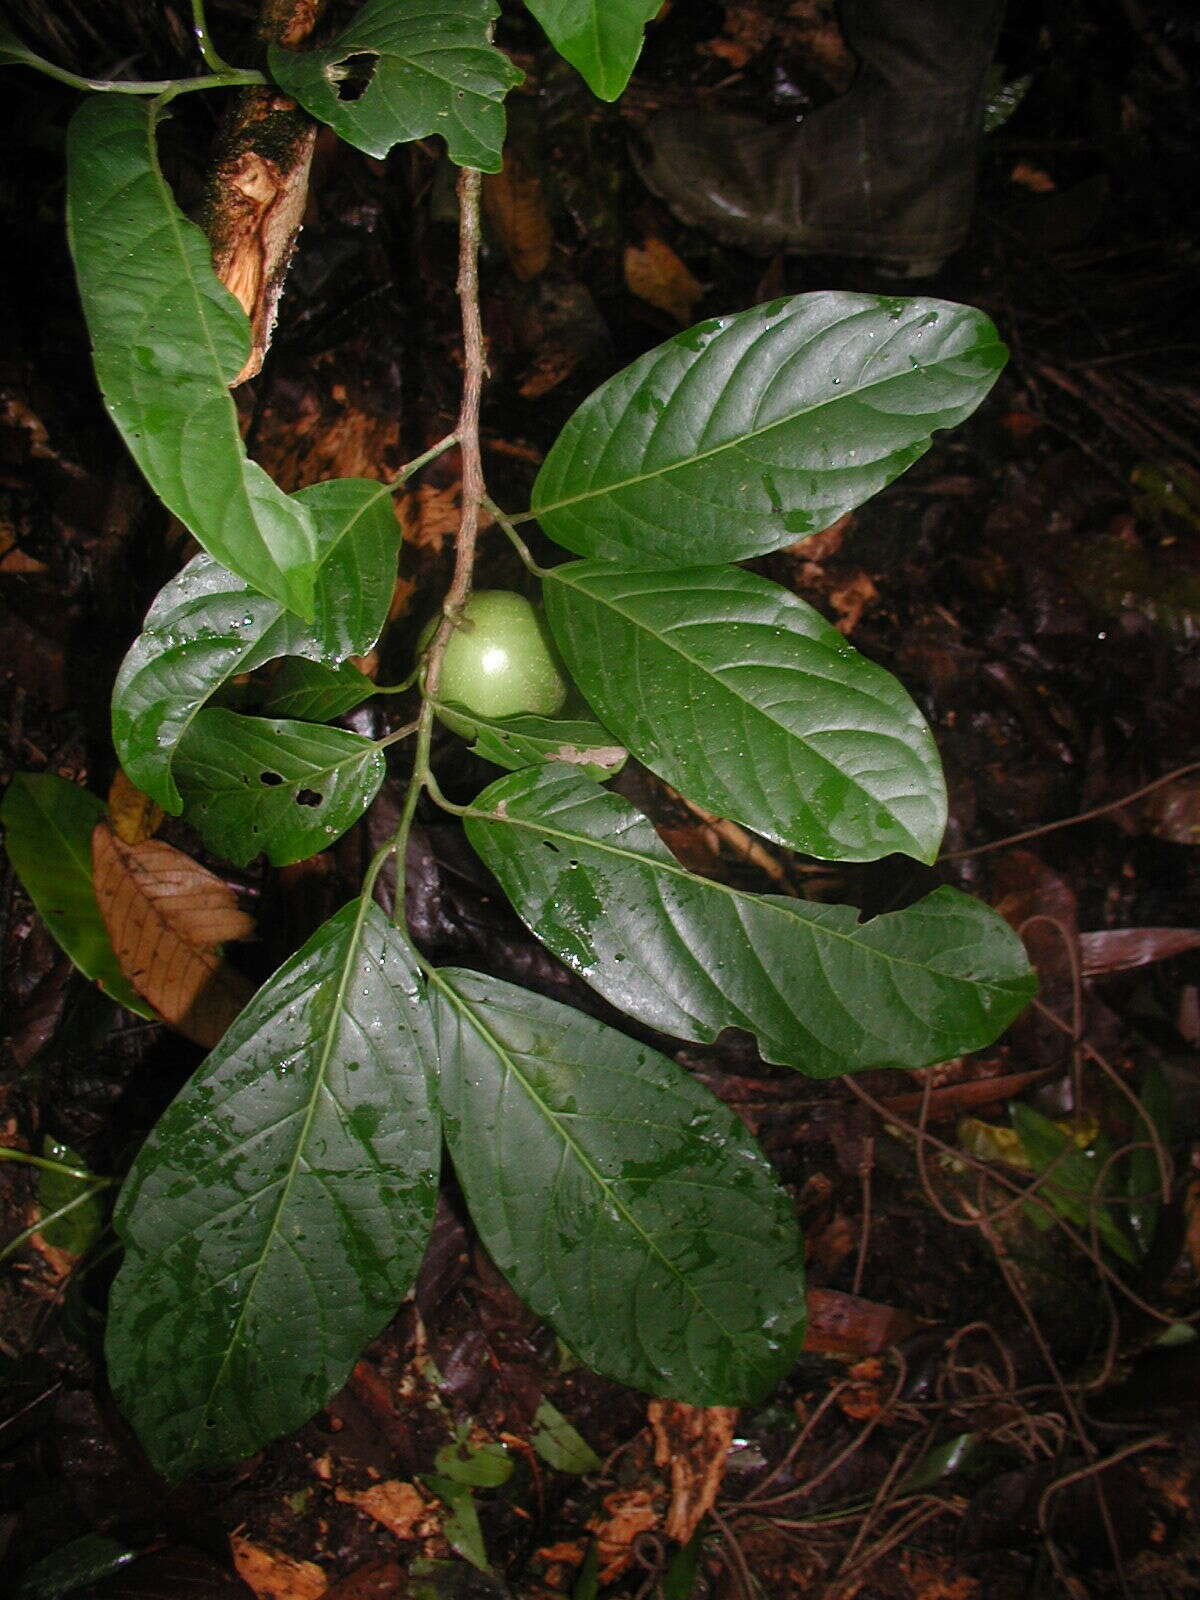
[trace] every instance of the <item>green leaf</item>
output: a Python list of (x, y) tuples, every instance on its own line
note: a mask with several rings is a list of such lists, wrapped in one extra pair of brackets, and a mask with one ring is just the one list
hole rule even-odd
[[(1038, 1175), (1051, 1173), (1039, 1186), (1039, 1192), (1068, 1222), (1087, 1233), (1094, 1222), (1099, 1239), (1126, 1263), (1135, 1264), (1136, 1255), (1125, 1233), (1116, 1222), (1097, 1185), (1103, 1163), (1090, 1157), (1050, 1120), (1021, 1102), (1010, 1105), (1011, 1120), (1033, 1169)], [(1024, 1211), (1035, 1221), (1046, 1220), (1036, 1207), (1025, 1206)]]
[(314, 580), (320, 557), (314, 521), (302, 503), (284, 493), (245, 455), (229, 385), (245, 363), (250, 341), (247, 317), (214, 272), (208, 240), (179, 210), (157, 164), (154, 106), (113, 94), (85, 99), (68, 130), (68, 232), (100, 387), (109, 413), (151, 488), (210, 553), (255, 588), (306, 619), (314, 615)]
[(645, 25), (657, 15), (663, 0), (526, 0), (527, 7), (539, 22), (558, 53), (579, 71), (594, 93), (603, 100), (615, 101), (626, 87), (642, 48)]
[(382, 159), (395, 144), (438, 134), (444, 138), (451, 161), (487, 172), (500, 171), (505, 122), (503, 99), (523, 76), (491, 43), (489, 30), (500, 9), (490, 0), (367, 0), (340, 35), (327, 47), (298, 53), (272, 44), (268, 53), (269, 69), (276, 82), (314, 117), (330, 125), (345, 142)]
[(26, 1570), (13, 1591), (13, 1600), (58, 1600), (83, 1588), (97, 1584), (137, 1559), (137, 1551), (122, 1543), (95, 1533), (88, 1533), (53, 1551)]
[(210, 849), (240, 867), (264, 852), (274, 866), (306, 859), (328, 846), (358, 820), (377, 793), (386, 771), (385, 757), (375, 742), (344, 730), (305, 723), (246, 716), (220, 709), (206, 708), (198, 712), (177, 751), (175, 767), (187, 818)]
[(589, 1545), (574, 1588), (572, 1592), (572, 1600), (599, 1600), (599, 1544), (594, 1539)]
[(642, 763), (696, 802), (793, 849), (831, 860), (872, 860), (896, 851), (929, 862), (937, 855), (946, 820), (946, 795), (938, 753), (928, 726), (903, 687), (885, 670), (861, 657), (813, 608), (770, 581), (731, 567), (654, 573), (601, 562), (573, 562), (552, 570), (543, 579), (548, 622), (568, 669), (600, 720)]
[(691, 1600), (696, 1591), (696, 1585), (705, 1538), (705, 1518), (690, 1540), (675, 1553), (661, 1581), (661, 1600)]
[(200, 1466), (237, 1460), (305, 1421), (341, 1387), (363, 1347), (386, 1323), (416, 1276), (436, 1202), (440, 1134), (429, 1075), (432, 1047), (429, 1009), (409, 948), (372, 901), (344, 906), (259, 992), (158, 1123), (139, 1155), (120, 1196), (115, 1221), (128, 1251), (110, 1297), (107, 1349), (112, 1387), (158, 1470), (172, 1477)]
[(258, 709), (261, 715), (321, 723), (331, 721), (360, 705), (377, 691), (374, 682), (348, 662), (331, 667), (314, 661), (293, 657), (284, 661), (272, 680), (267, 693)]
[(19, 773), (13, 777), (0, 805), (0, 823), (4, 825), (6, 850), (18, 878), (53, 938), (83, 975), (95, 981), (114, 1000), (144, 1018), (152, 1019), (154, 1014), (123, 977), (94, 895), (90, 839), (97, 823), (107, 815), (104, 803), (90, 792), (56, 776)]
[(533, 1448), (553, 1470), (579, 1475), (600, 1470), (602, 1464), (601, 1459), (567, 1419), (544, 1397), (539, 1403), (533, 1421), (530, 1438)]
[[(38, 1202), (40, 1211), (44, 1218), (77, 1200), (72, 1210), (56, 1220), (41, 1227), (41, 1235), (51, 1246), (75, 1256), (83, 1256), (102, 1233), (104, 1225), (104, 1199), (92, 1181), (49, 1168), (44, 1168), (39, 1171)], [(87, 1170), (86, 1164), (72, 1148), (46, 1135), (43, 1140), (43, 1156), (47, 1159), (77, 1169)]]
[(490, 1568), (486, 1548), (471, 1489), (451, 1477), (429, 1474), (423, 1476), (422, 1481), (445, 1505), (449, 1514), (443, 1520), (442, 1533), (454, 1551), (481, 1572), (490, 1573)]
[(514, 1468), (513, 1460), (502, 1443), (488, 1442), (473, 1446), (469, 1441), (469, 1426), (464, 1425), (460, 1430), (458, 1439), (442, 1447), (435, 1457), (435, 1468), (438, 1473), (456, 1483), (470, 1487), (493, 1488), (503, 1485), (512, 1475)]
[(579, 1357), (601, 1373), (641, 1389), (702, 1405), (739, 1403), (766, 1395), (789, 1369), (800, 1347), (804, 1328), (803, 1251), (791, 1206), (765, 1158), (736, 1117), (674, 1063), (577, 1011), (490, 977), (452, 968), (433, 975), (446, 1138), (473, 1219), (496, 1264), (535, 1313), (549, 1321)]
[(1037, 986), (1019, 938), (988, 906), (945, 886), (913, 905), (860, 924), (854, 908), (754, 894), (685, 871), (643, 816), (624, 799), (561, 765), (503, 777), (482, 793), (464, 820), (469, 839), (528, 926), (549, 949), (622, 1011), (671, 1036), (709, 1043), (729, 1025), (754, 1033), (764, 1059), (822, 1078), (870, 1068), (926, 1066), (990, 1044), (1032, 997)]
[(396, 553), (400, 535), (386, 487), (358, 478), (316, 485), (297, 496), (313, 511), (326, 557), (316, 577), (318, 621), (307, 627), (278, 603), (256, 594), (246, 582), (206, 555), (195, 558), (160, 591), (120, 669), (113, 694), (112, 725), (114, 745), (130, 779), (168, 811), (178, 815), (183, 803), (171, 771), (175, 749), (202, 704), (229, 679), (285, 655), (327, 663), (371, 650), (387, 618), (395, 580)]
[(570, 763), (600, 782), (616, 775), (625, 763), (627, 752), (614, 742), (606, 730), (593, 721), (550, 719), (532, 715), (518, 715), (490, 720), (459, 704), (453, 702), (447, 707), (437, 706), (438, 711), (449, 710), (453, 728), (469, 741), (472, 752), (485, 760), (511, 771), (552, 761)]
[(933, 430), (953, 426), (972, 413), (991, 387), (1007, 356), (991, 322), (977, 310), (933, 299), (896, 299), (840, 292), (819, 292), (771, 302), (733, 316), (705, 321), (646, 354), (598, 388), (570, 418), (544, 461), (533, 489), (533, 512), (550, 538), (580, 554), (659, 568), (698, 566), (747, 558), (786, 546), (822, 529), (888, 484), (928, 450)]

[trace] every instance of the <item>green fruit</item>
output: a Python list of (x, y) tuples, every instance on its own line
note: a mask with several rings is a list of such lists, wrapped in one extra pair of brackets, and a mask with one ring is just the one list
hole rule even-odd
[[(453, 702), (484, 718), (493, 719), (524, 713), (551, 717), (560, 710), (567, 696), (567, 685), (554, 654), (545, 625), (535, 607), (523, 597), (513, 592), (482, 590), (471, 594), (445, 650), (437, 698), (441, 702)], [(469, 737), (474, 730), (449, 715), (441, 714), (447, 726)], [(426, 648), (439, 620), (435, 617), (425, 626), (418, 647)]]

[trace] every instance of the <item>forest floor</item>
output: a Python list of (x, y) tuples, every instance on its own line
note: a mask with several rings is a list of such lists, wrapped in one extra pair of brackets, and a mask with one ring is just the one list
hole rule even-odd
[[(361, 1358), (345, 1391), (305, 1427), (232, 1470), (168, 1487), (153, 1474), (108, 1394), (99, 1350), (116, 1245), (105, 1233), (83, 1258), (39, 1234), (5, 1260), (0, 1307), (0, 1567), (32, 1597), (383, 1600), (406, 1596), (677, 1600), (1015, 1600), (1022, 1596), (1179, 1597), (1200, 1587), (1200, 1034), (1200, 411), (1196, 165), (1200, 31), (1183, 0), (1145, 5), (1014, 6), (1002, 44), (1003, 76), (1024, 98), (985, 142), (978, 219), (967, 247), (918, 291), (984, 308), (1013, 352), (987, 404), (888, 490), (825, 533), (755, 565), (808, 600), (907, 685), (934, 728), (950, 782), (952, 822), (937, 866), (800, 864), (693, 813), (640, 769), (620, 777), (689, 866), (747, 885), (886, 910), (943, 881), (983, 896), (1021, 931), (1040, 976), (1040, 1001), (992, 1050), (930, 1070), (816, 1084), (763, 1064), (740, 1035), (703, 1048), (653, 1040), (733, 1107), (761, 1140), (794, 1200), (808, 1242), (811, 1324), (806, 1355), (767, 1405), (739, 1413), (654, 1403), (581, 1370), (521, 1304), (476, 1243), (459, 1194), (447, 1184), (415, 1296)], [(693, 103), (796, 116), (842, 87), (850, 63), (822, 3), (676, 4), (660, 19), (622, 104), (604, 107), (545, 49), (529, 17), (507, 5), (499, 39), (528, 74), (511, 105), (511, 163), (486, 189), (484, 455), (494, 499), (518, 508), (560, 424), (603, 377), (692, 321), (806, 289), (880, 287), (869, 266), (834, 259), (754, 259), (682, 226), (640, 183), (628, 147), (655, 108)], [(62, 132), (74, 96), (21, 70), (5, 73), (6, 294), (0, 305), (0, 753), (4, 769), (64, 775), (105, 796), (115, 772), (106, 701), (148, 601), (187, 553), (112, 434), (95, 391), (62, 232)], [(383, 477), (454, 427), (459, 382), (453, 186), (432, 141), (373, 162), (322, 138), (305, 229), (266, 370), (239, 393), (251, 451), (286, 489), (347, 473)], [(115, 1177), (201, 1055), (177, 1034), (119, 1011), (70, 968), (6, 868), (1, 897), (0, 1145), (36, 1152), (47, 1134)], [(412, 845), (412, 925), (424, 951), (604, 1011), (515, 921), (450, 818), (422, 812)], [(233, 879), (259, 935), (237, 958), (260, 980), (358, 887), (371, 819), (313, 861)], [(447, 583), (458, 511), (457, 457), (447, 455), (404, 500), (405, 554), (379, 673), (395, 682)], [(32, 22), (82, 70), (128, 58), (182, 71), (180, 8), (130, 4), (104, 24), (74, 5), (28, 7)], [(445, 1504), (419, 1485), (454, 1441), (502, 1443), (514, 1470)], [(1018, 1100), (1059, 1124), (1079, 1146), (1075, 1184), (1032, 1167), (1009, 1114)], [(173, 172), (185, 206), (200, 194), (213, 123), (192, 95), (174, 124)], [(0, 1221), (11, 1238), (38, 1221), (37, 1175), (13, 1162), (0, 1175)], [(495, 773), (447, 737), (436, 764), (450, 798), (467, 798)], [(481, 586), (520, 583), (508, 545), (492, 533), (482, 547)], [(254, 9), (231, 1), (210, 14), (233, 35)], [(171, 820), (161, 836), (197, 854), (195, 835)], [(394, 810), (405, 774), (397, 768), (376, 805)], [(371, 727), (404, 721), (390, 700)]]

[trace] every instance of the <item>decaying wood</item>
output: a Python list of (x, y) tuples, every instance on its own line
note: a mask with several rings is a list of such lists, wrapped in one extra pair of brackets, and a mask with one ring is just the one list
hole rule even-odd
[(655, 1443), (655, 1465), (670, 1470), (672, 1497), (665, 1525), (667, 1536), (686, 1545), (705, 1515), (715, 1506), (738, 1416), (737, 1407), (698, 1407), (680, 1402), (654, 1400), (649, 1403), (648, 1417)]
[[(204, 218), (218, 276), (246, 311), (251, 324), (251, 352), (233, 386), (259, 373), (270, 342), (280, 297), (307, 203), (309, 174), (317, 133), (316, 124), (288, 97), (275, 89), (253, 88), (239, 92), (219, 131), (216, 163), (210, 177)], [(325, 0), (266, 0), (260, 15), (259, 34), (268, 41), (294, 48), (312, 31)]]

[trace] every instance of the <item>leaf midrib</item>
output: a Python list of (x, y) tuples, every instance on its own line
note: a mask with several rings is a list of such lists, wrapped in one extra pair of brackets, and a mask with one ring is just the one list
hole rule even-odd
[(280, 1230), (280, 1218), (289, 1199), (323, 1088), (330, 1058), (364, 924), (374, 902), (366, 895), (360, 897), (352, 931), (347, 943), (345, 957), (333, 1007), (330, 1014), (302, 1126), (297, 1137), (294, 1151), (236, 1322), (229, 1335), (222, 1361), (199, 1410), (199, 1422), (192, 1435), (189, 1450), (190, 1459), (197, 1459), (203, 1442), (202, 1432), (238, 1342), (261, 1276)]
[[(755, 896), (728, 884), (693, 874), (676, 861), (665, 861), (579, 833), (571, 833), (541, 821), (505, 813), (486, 812), (468, 805), (455, 813), (464, 817), (540, 833), (574, 847), (582, 845), (706, 890), (725, 895), (735, 904), (745, 904), (779, 917), (783, 923), (798, 921), (815, 936), (825, 935), (885, 963), (942, 979), (1002, 993), (1008, 992), (1002, 984), (980, 982), (935, 972), (929, 967), (905, 957), (894, 956), (858, 941), (849, 933), (843, 933), (825, 923), (792, 917), (791, 913), (770, 899)], [(870, 923), (858, 923), (858, 931), (868, 927)]]
[(599, 1190), (625, 1219), (636, 1236), (644, 1241), (647, 1250), (688, 1293), (697, 1308), (733, 1347), (737, 1338), (698, 1294), (688, 1279), (663, 1252), (654, 1238), (648, 1234), (596, 1167), (585, 1150), (563, 1125), (561, 1117), (542, 1097), (518, 1065), (510, 1048), (496, 1037), (476, 1013), (474, 1002), (468, 1000), (447, 982), (439, 969), (429, 968), (428, 973), (431, 980), (461, 1014), (489, 1049), (505, 1063), (539, 1113), (559, 1134), (565, 1147), (570, 1149)]
[[(846, 783), (869, 804), (885, 807), (912, 846), (919, 847), (919, 842), (910, 828), (899, 820), (890, 801), (879, 798), (863, 786), (859, 779), (846, 773), (812, 744), (810, 736), (798, 733), (772, 713), (740, 692), (713, 668), (696, 658), (678, 644), (671, 634), (660, 632), (610, 598), (582, 584), (570, 582), (562, 576), (576, 563), (568, 563), (544, 573), (543, 583), (553, 579), (599, 606), (605, 606), (635, 630), (677, 657), (715, 686), (737, 704), (746, 708), (784, 736), (801, 744), (814, 761)], [(896, 736), (875, 734), (875, 737), (890, 738), (891, 742), (913, 754), (912, 746)], [(832, 838), (828, 825), (818, 819), (822, 833)], [(768, 665), (769, 670), (787, 672), (786, 666)], [(868, 699), (887, 705), (878, 696), (866, 695)], [(727, 780), (720, 778), (722, 788), (728, 789)], [(928, 857), (922, 853), (917, 859), (927, 861)]]
[[(681, 460), (552, 502), (535, 505), (527, 515), (538, 520), (545, 514), (557, 512), (582, 502), (613, 494), (711, 459), (728, 450), (736, 450), (747, 444), (818, 410), (858, 399), (875, 388), (908, 376), (902, 371), (859, 386), (836, 397), (825, 397), (797, 409), (778, 421), (761, 428), (756, 428)], [(945, 361), (962, 359), (999, 346), (999, 339), (966, 347), (927, 365), (918, 363), (910, 370), (922, 373), (934, 370)], [(626, 402), (625, 412), (645, 384), (643, 379)], [(652, 365), (647, 372), (647, 381), (654, 371)], [(689, 363), (686, 370), (690, 373), (695, 363)], [(814, 476), (821, 476), (819, 468), (814, 470)], [(697, 352), (698, 358), (707, 352)], [(822, 328), (822, 335), (830, 329)]]

